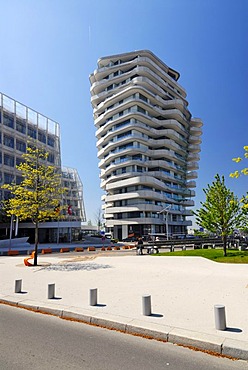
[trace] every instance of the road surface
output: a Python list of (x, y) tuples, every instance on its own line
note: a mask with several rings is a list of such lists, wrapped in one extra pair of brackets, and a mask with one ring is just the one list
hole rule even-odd
[(132, 370), (166, 370), (235, 370), (248, 369), (248, 363), (244, 361), (234, 361), (229, 359), (216, 357), (200, 352), (195, 351), (168, 343), (159, 342), (104, 329), (80, 323), (62, 320), (56, 317), (41, 314), (5, 305), (0, 305), (0, 370), (44, 370), (63, 369), (112, 370), (121, 370), (125, 369)]

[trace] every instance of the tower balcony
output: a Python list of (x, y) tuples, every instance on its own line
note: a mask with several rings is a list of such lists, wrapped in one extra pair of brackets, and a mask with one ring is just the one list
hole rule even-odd
[(199, 118), (191, 118), (190, 124), (192, 127), (196, 127), (199, 128), (203, 126), (203, 123), (201, 119)]
[(198, 153), (202, 150), (200, 150), (200, 145), (192, 144), (191, 143), (188, 147), (189, 152), (194, 153)]
[(202, 128), (200, 127), (192, 127), (191, 125), (190, 130), (190, 135), (201, 136), (202, 134)]
[(196, 182), (194, 181), (190, 181), (186, 182), (186, 187), (189, 188), (195, 188), (196, 186)]
[(187, 171), (186, 178), (187, 180), (194, 179), (195, 179), (199, 176), (198, 175), (196, 171), (189, 171), (188, 173)]
[(190, 144), (201, 144), (202, 141), (200, 136), (195, 136), (191, 135), (188, 140)]
[(199, 164), (196, 162), (188, 162), (187, 165), (187, 171), (190, 171), (199, 169)]
[(191, 152), (190, 152), (188, 156), (188, 160), (189, 162), (194, 161), (199, 161), (200, 160), (200, 156), (198, 154)]

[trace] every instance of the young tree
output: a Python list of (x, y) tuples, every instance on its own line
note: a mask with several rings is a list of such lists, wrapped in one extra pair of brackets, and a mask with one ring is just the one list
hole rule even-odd
[(54, 166), (50, 166), (45, 163), (49, 154), (42, 149), (27, 147), (27, 153), (23, 154), (23, 162), (15, 167), (21, 172), (23, 179), (20, 184), (6, 184), (2, 187), (11, 191), (11, 196), (5, 203), (4, 208), (8, 216), (14, 215), (19, 217), (20, 220), (32, 220), (35, 226), (35, 250), (34, 265), (37, 266), (37, 260), (39, 237), (39, 223), (47, 220), (51, 218), (58, 218), (58, 205), (65, 190), (61, 185), (61, 176)]
[(102, 213), (101, 206), (97, 209), (97, 212), (95, 214), (95, 221), (97, 225), (98, 232), (100, 231), (103, 221), (102, 217)]
[(217, 233), (221, 235), (223, 243), (223, 248), (224, 256), (226, 256), (227, 236), (231, 234), (235, 228), (239, 227), (242, 221), (242, 216), (240, 210), (240, 204), (233, 192), (226, 187), (225, 182), (224, 176), (221, 177), (217, 174), (215, 177), (216, 180), (210, 185), (208, 184), (207, 188), (203, 190), (206, 196), (206, 201), (201, 203), (202, 207), (194, 213), (196, 217), (196, 223), (209, 231)]

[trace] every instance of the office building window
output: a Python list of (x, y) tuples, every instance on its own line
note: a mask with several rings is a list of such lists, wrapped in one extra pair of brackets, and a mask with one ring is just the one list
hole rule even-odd
[(9, 167), (14, 167), (14, 156), (8, 154), (4, 154), (4, 165), (11, 166)]
[(21, 133), (26, 134), (26, 122), (23, 120), (16, 118), (16, 130), (20, 132)]
[(13, 115), (10, 114), (6, 112), (4, 112), (3, 115), (3, 123), (6, 127), (7, 126), (11, 128), (14, 128), (14, 119)]
[(11, 184), (13, 182), (14, 178), (14, 177), (13, 175), (8, 173), (4, 173), (4, 183), (7, 184)]
[(47, 142), (49, 146), (54, 147), (55, 145), (55, 141), (53, 137), (49, 136), (48, 137), (48, 142)]
[(26, 143), (20, 140), (16, 139), (16, 150), (18, 150), (24, 153), (26, 152)]
[(23, 179), (21, 176), (16, 176), (16, 183), (17, 185), (21, 184), (21, 183)]
[(0, 164), (2, 164), (2, 152), (0, 152)]
[(54, 158), (54, 154), (50, 153), (49, 152), (48, 158), (48, 162), (53, 163), (54, 163), (55, 159)]
[(41, 142), (46, 144), (46, 137), (45, 133), (39, 130), (38, 133), (38, 140)]
[(16, 166), (20, 165), (24, 160), (22, 158), (16, 157)]
[(32, 126), (28, 125), (28, 136), (32, 137), (32, 138), (36, 139), (37, 136), (36, 129), (35, 130)]
[(14, 138), (10, 136), (6, 135), (4, 135), (4, 145), (5, 145), (11, 148), (14, 148)]

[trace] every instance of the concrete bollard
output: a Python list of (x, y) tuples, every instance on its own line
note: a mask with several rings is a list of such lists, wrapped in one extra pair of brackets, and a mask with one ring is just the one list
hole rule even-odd
[(148, 316), (152, 315), (151, 314), (151, 295), (143, 295), (142, 298), (142, 311), (143, 315)]
[(226, 330), (226, 321), (225, 310), (225, 306), (223, 305), (216, 305), (214, 306), (215, 324), (215, 328), (218, 330)]
[(90, 296), (89, 298), (91, 299), (89, 299), (91, 307), (92, 306), (96, 306), (97, 304), (97, 288), (93, 288), (95, 289), (90, 289), (89, 294), (90, 292)]
[(21, 293), (22, 289), (22, 280), (21, 279), (19, 280), (15, 280), (15, 293)]
[(48, 299), (53, 299), (55, 296), (55, 284), (48, 284)]

